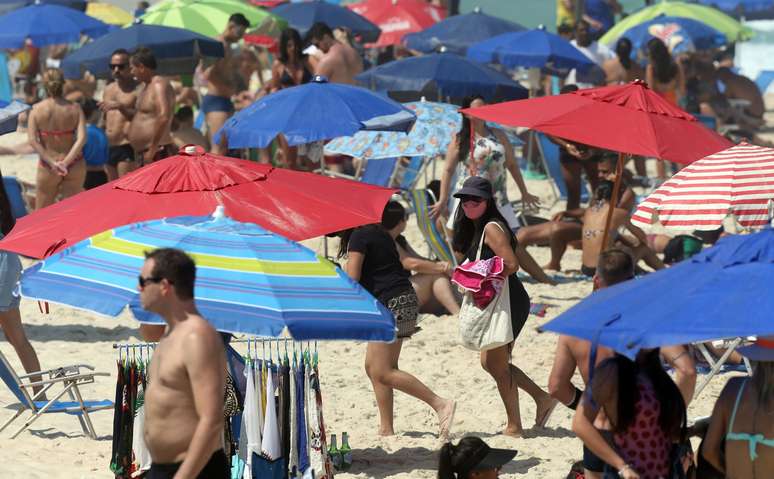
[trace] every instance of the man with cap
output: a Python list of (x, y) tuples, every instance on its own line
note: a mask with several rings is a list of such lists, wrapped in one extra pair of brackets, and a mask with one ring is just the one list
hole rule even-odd
[(753, 345), (739, 348), (738, 352), (749, 359), (754, 367), (752, 377), (736, 377), (729, 379), (714, 407), (707, 433), (700, 449), (700, 454), (719, 472), (729, 478), (756, 478), (771, 477), (774, 466), (774, 336), (758, 337)]
[(498, 477), (500, 469), (517, 455), (517, 450), (491, 448), (480, 438), (473, 436), (468, 436), (461, 439), (455, 447), (450, 441), (441, 448), (438, 472), (438, 479), (489, 479)]

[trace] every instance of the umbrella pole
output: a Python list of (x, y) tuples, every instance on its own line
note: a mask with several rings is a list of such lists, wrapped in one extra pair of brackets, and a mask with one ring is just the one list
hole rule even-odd
[(623, 173), (624, 157), (624, 153), (619, 153), (616, 169), (616, 175), (612, 194), (605, 224), (605, 229), (603, 233), (603, 239), (600, 248), (600, 254), (606, 250), (608, 246), (610, 227), (611, 227), (613, 214), (618, 202)]

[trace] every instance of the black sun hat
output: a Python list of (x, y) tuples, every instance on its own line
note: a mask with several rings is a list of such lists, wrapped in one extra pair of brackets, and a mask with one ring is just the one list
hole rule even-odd
[(491, 182), (483, 177), (476, 176), (472, 176), (465, 180), (462, 186), (453, 196), (456, 198), (460, 198), (466, 196), (472, 196), (482, 198), (487, 200), (493, 197), (493, 190)]
[(498, 469), (512, 460), (518, 452), (515, 450), (490, 448), (482, 439), (475, 437), (471, 437), (466, 440), (475, 443), (475, 451), (470, 457), (464, 469), (468, 471), (480, 471), (485, 470)]

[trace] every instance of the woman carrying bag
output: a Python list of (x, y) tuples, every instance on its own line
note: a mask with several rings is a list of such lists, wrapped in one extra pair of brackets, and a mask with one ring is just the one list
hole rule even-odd
[[(498, 210), (493, 195), (492, 184), (484, 178), (473, 176), (468, 178), (454, 196), (459, 199), (461, 207), (456, 211), (452, 245), (461, 263), (464, 258), (468, 261), (486, 260), (497, 256), (502, 258), (506, 280), (501, 291), (485, 309), (478, 309), (467, 292), (460, 315), (461, 333), (466, 347), (480, 350), (481, 366), (494, 378), (506, 410), (507, 424), (503, 434), (518, 437), (523, 435), (518, 399), (518, 388), (524, 389), (535, 401), (537, 408), (535, 425), (543, 428), (557, 403), (549, 394), (534, 383), (522, 370), (510, 363), (510, 357), (515, 340), (528, 318), (531, 300), (516, 274), (519, 266), (515, 253), (516, 241)], [(503, 317), (511, 316), (503, 325)]]

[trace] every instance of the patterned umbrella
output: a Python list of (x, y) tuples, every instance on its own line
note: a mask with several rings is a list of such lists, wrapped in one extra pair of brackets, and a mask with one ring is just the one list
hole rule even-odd
[(184, 28), (206, 36), (216, 37), (222, 33), (231, 14), (242, 13), (250, 23), (252, 28), (258, 28), (269, 24), (264, 29), (277, 24), (279, 29), (287, 27), (287, 22), (272, 13), (239, 0), (166, 0), (150, 7), (140, 19), (143, 23), (173, 27)]
[(646, 228), (653, 225), (656, 213), (660, 222), (666, 229), (681, 230), (714, 230), (720, 227), (727, 214), (733, 214), (740, 225), (747, 228), (761, 228), (771, 221), (770, 201), (774, 201), (774, 149), (742, 143), (699, 160), (681, 170), (640, 204), (632, 217), (632, 223)]
[(417, 115), (417, 121), (410, 133), (390, 132), (361, 131), (352, 136), (339, 137), (326, 144), (325, 148), (326, 154), (338, 154), (367, 159), (392, 158), (403, 156), (434, 156), (444, 153), (454, 135), (461, 127), (461, 117), (456, 106), (444, 103), (422, 101), (406, 103), (403, 105)]
[(195, 287), (196, 307), (220, 331), (277, 337), (286, 329), (296, 340), (330, 339), (349, 339), (387, 341), (394, 340), (395, 328), (393, 315), (365, 290), (334, 265), (303, 246), (251, 223), (240, 223), (225, 217), (219, 209), (214, 215), (202, 217), (187, 216), (137, 223), (105, 231), (79, 243), (26, 270), (21, 278), (21, 293), (25, 297), (62, 304), (116, 317), (128, 305), (134, 316), (142, 322), (157, 323), (162, 319), (142, 309), (136, 282), (147, 251), (162, 247), (179, 248), (189, 253), (197, 264), (197, 275)]

